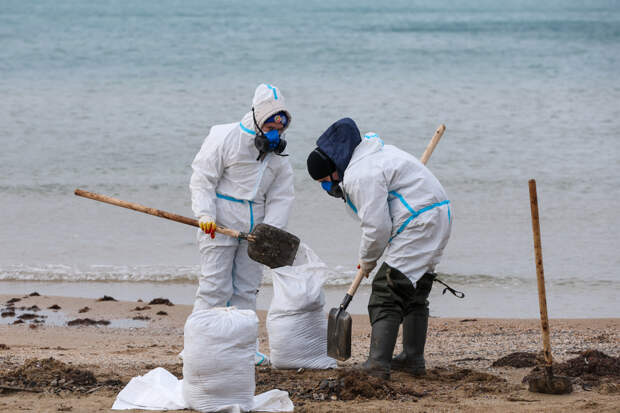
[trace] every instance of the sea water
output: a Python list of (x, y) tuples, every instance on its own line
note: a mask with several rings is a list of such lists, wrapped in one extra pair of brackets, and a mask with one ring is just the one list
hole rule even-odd
[[(337, 305), (355, 273), (360, 226), (306, 174), (305, 159), (318, 137), (332, 122), (346, 116), (354, 118), (363, 132), (374, 131), (385, 141), (420, 157), (438, 125), (448, 126), (428, 165), (449, 193), (454, 215), (453, 234), (438, 269), (442, 279), (468, 295), (463, 301), (443, 295), (438, 285), (431, 296), (431, 313), (446, 316), (534, 317), (538, 316), (528, 180), (537, 180), (545, 271), (550, 317), (618, 317), (620, 191), (620, 1), (394, 1), (387, 3), (363, 0), (331, 2), (149, 1), (3, 1), (0, 9), (0, 294), (39, 288), (44, 293), (102, 296), (107, 287), (130, 300), (170, 291), (181, 302), (191, 303), (199, 272), (195, 228), (73, 196), (77, 187), (189, 216), (191, 162), (212, 125), (237, 121), (249, 110), (254, 89), (262, 81), (280, 86), (294, 118), (285, 139), (295, 175), (296, 197), (288, 228), (316, 251), (332, 270), (327, 281), (328, 306)], [(354, 301), (355, 312), (364, 312), (368, 294), (367, 280)], [(262, 290), (268, 292), (258, 307), (268, 308), (270, 281), (267, 276)]]

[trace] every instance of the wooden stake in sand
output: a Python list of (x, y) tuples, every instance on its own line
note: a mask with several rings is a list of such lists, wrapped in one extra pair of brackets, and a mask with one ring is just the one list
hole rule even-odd
[(529, 391), (550, 394), (564, 394), (572, 392), (572, 384), (567, 377), (554, 377), (552, 369), (552, 358), (548, 317), (547, 311), (546, 294), (544, 278), (539, 218), (536, 185), (536, 181), (532, 178), (529, 183), (530, 200), (535, 257), (537, 273), (538, 289), (543, 344), (545, 363), (545, 372), (544, 377), (534, 377), (529, 380)]

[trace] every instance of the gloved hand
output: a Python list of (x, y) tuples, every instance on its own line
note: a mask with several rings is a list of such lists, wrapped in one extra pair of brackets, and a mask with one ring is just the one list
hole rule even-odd
[(367, 278), (372, 270), (376, 267), (376, 261), (368, 262), (360, 261), (357, 267), (357, 268), (362, 270), (364, 272), (364, 276)]
[(215, 232), (217, 227), (214, 218), (204, 215), (206, 216), (201, 216), (199, 219), (199, 223), (201, 230), (205, 232), (205, 234), (210, 235), (213, 240), (215, 237)]

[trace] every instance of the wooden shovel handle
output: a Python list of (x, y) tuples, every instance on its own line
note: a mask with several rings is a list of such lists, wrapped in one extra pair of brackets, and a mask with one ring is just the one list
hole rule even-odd
[(543, 342), (543, 346), (545, 362), (550, 366), (552, 363), (552, 358), (550, 342), (550, 337), (546, 298), (542, 252), (540, 228), (536, 185), (536, 181), (532, 178), (529, 182), (530, 203), (531, 211), (534, 245), (537, 274), (538, 290), (540, 313)]
[[(125, 201), (104, 195), (83, 190), (78, 188), (73, 192), (77, 195), (113, 205), (126, 208), (167, 219), (178, 222), (197, 227), (200, 227), (198, 220), (186, 217), (165, 211), (144, 206), (136, 203)], [(246, 238), (247, 234), (242, 233), (238, 231), (219, 226), (216, 227), (216, 232), (235, 238)]]
[(423, 164), (426, 164), (442, 136), (446, 128), (444, 124), (441, 124), (437, 129), (434, 134), (429, 144), (423, 154), (420, 160)]
[(348, 294), (352, 297), (356, 292), (360, 284), (364, 277), (364, 273), (361, 267), (358, 271), (356, 276), (347, 293)]

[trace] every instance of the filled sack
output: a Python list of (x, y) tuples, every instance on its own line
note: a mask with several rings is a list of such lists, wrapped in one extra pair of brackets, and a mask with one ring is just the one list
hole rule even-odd
[(187, 319), (184, 329), (183, 378), (182, 384), (183, 396), (190, 408), (202, 412), (216, 411), (233, 408), (248, 412), (253, 407), (255, 384), (254, 358), (258, 333), (258, 319), (255, 312), (250, 310), (239, 310), (234, 307), (223, 307), (193, 312)]
[(271, 365), (276, 368), (299, 368), (322, 369), (337, 367), (336, 361), (327, 356), (327, 318), (323, 308), (325, 303), (322, 287), (329, 269), (307, 245), (301, 244), (293, 266), (281, 267), (269, 270), (273, 285), (273, 297), (269, 310), (266, 322), (269, 337), (270, 355)]

